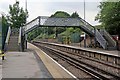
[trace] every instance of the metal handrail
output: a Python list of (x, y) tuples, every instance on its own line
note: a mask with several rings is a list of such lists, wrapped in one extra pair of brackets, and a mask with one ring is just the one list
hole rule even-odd
[[(34, 26), (35, 25), (37, 25), (39, 24), (39, 17), (38, 17), (34, 19), (23, 26), (24, 30), (26, 31), (31, 28)], [(36, 23), (37, 21), (37, 24)], [(36, 24), (34, 24), (34, 23), (35, 23)], [(32, 26), (32, 27), (31, 27), (31, 26)]]
[(95, 36), (97, 40), (104, 49), (108, 48), (107, 47), (107, 42), (97, 29), (96, 30), (96, 34), (95, 35), (97, 36)]
[(22, 51), (22, 27), (20, 27), (19, 31), (19, 35), (18, 40), (19, 50)]
[[(28, 30), (34, 26), (36, 25), (42, 25), (42, 26), (46, 26), (44, 23), (42, 23), (42, 20), (45, 20), (45, 21), (48, 20), (48, 18), (52, 19), (51, 17), (47, 17), (47, 16), (39, 16), (23, 26), (24, 29), (25, 29), (26, 32)], [(76, 19), (79, 20), (82, 23), (80, 25), (77, 25), (77, 28), (78, 26), (85, 25), (84, 27), (85, 27), (91, 31), (91, 28), (92, 30), (95, 28), (94, 26), (90, 25), (88, 22), (85, 21), (84, 19), (81, 18), (70, 18), (69, 16), (68, 18), (61, 18), (61, 19)], [(60, 18), (56, 18), (54, 17), (54, 19), (60, 19)], [(52, 25), (52, 26), (56, 26), (56, 25)], [(47, 19), (45, 20), (45, 19)], [(69, 25), (70, 26), (70, 25)], [(87, 26), (87, 27), (86, 26)]]
[(91, 31), (94, 29), (93, 26), (88, 24), (85, 20), (81, 19), (82, 25), (85, 25), (83, 26), (89, 29)]
[(105, 37), (109, 40), (113, 47), (116, 47), (116, 43), (113, 38), (112, 38), (108, 32), (105, 31), (107, 30), (102, 30), (105, 32), (103, 33)]
[(20, 27), (19, 32), (18, 44), (18, 46), (21, 42), (22, 31), (22, 27)]
[(11, 31), (11, 27), (9, 27), (7, 34), (7, 35), (6, 39), (5, 44), (8, 44), (10, 37)]

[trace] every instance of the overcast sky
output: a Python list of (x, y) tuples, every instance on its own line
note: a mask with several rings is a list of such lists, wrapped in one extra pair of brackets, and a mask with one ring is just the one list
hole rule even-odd
[[(78, 11), (79, 16), (83, 18), (84, 16), (84, 2), (83, 2), (84, 0), (27, 0), (27, 8), (29, 13), (29, 15), (28, 22), (37, 17), (38, 16), (49, 16), (53, 14), (57, 11), (64, 11), (69, 13), (70, 14), (71, 14), (76, 11), (77, 13)], [(86, 1), (85, 5), (86, 3), (86, 9), (85, 7), (86, 15), (86, 22), (87, 20), (90, 24), (95, 25), (100, 24), (96, 21), (94, 21), (95, 17), (100, 10), (99, 9), (97, 6), (98, 6), (100, 1), (103, 1), (101, 0), (85, 0)], [(9, 9), (9, 5), (15, 3), (16, 0), (0, 0), (0, 13), (5, 12), (3, 13), (8, 14)], [(23, 7), (25, 10), (25, 2), (26, 0), (17, 0), (20, 1), (20, 7)]]

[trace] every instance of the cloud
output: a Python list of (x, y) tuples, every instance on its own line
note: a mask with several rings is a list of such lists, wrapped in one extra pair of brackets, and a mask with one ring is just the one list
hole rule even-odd
[[(15, 3), (15, 0), (0, 0), (0, 12), (4, 12), (4, 13), (8, 14), (9, 9), (9, 5), (11, 5)], [(25, 9), (25, 0), (20, 0), (20, 7), (24, 7)]]
[[(69, 13), (70, 14), (71, 14), (76, 11), (77, 13), (78, 11), (79, 16), (83, 18), (84, 16), (84, 3), (82, 2), (49, 2), (45, 4), (44, 7), (45, 11), (50, 13), (53, 14), (57, 11), (65, 11)], [(85, 11), (86, 15), (85, 13), (86, 19), (87, 21), (93, 25), (99, 24), (97, 23), (99, 22), (95, 22), (94, 19), (98, 12), (99, 12), (99, 8), (96, 7), (99, 5), (99, 2), (87, 2), (85, 6), (87, 7), (85, 7)]]
[[(68, 0), (70, 1), (66, 0), (27, 0), (27, 6), (29, 14), (28, 22), (29, 21), (30, 21), (38, 16), (49, 16), (53, 14), (57, 11), (65, 11), (69, 13), (70, 14), (71, 14), (76, 11), (77, 11), (81, 18), (82, 16), (82, 19), (84, 15), (83, 11), (84, 13), (83, 9), (84, 10), (83, 2), (84, 0)], [(94, 0), (87, 1), (89, 0), (85, 0), (86, 1), (85, 5), (86, 3), (86, 20), (90, 23), (94, 25), (99, 22), (95, 22), (94, 19), (95, 15), (98, 13), (99, 9), (97, 7), (99, 4), (99, 2), (95, 2), (98, 0), (92, 1)], [(6, 12), (4, 13), (8, 14), (9, 8), (9, 4), (11, 4), (15, 3), (15, 0), (0, 0), (0, 12)], [(23, 7), (25, 10), (25, 0), (19, 0), (20, 2), (20, 7)], [(90, 2), (91, 1), (93, 2)]]

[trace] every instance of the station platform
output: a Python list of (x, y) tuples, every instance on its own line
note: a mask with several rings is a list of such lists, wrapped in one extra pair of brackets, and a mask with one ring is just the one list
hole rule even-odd
[[(80, 47), (80, 43), (73, 43), (69, 45), (67, 45), (65, 46), (70, 46), (75, 48), (79, 48), (85, 50), (93, 51), (100, 52), (107, 54), (118, 56), (120, 56), (120, 51), (116, 50), (105, 50), (101, 48), (86, 48), (82, 47), (84, 46)], [(62, 43), (62, 45), (63, 45), (63, 44)]]
[(5, 78), (47, 78), (45, 79), (49, 78), (51, 79), (60, 78), (77, 78), (73, 75), (59, 64), (56, 62), (51, 58), (44, 52), (42, 50), (35, 46), (29, 43), (28, 44), (28, 50), (27, 48), (26, 52), (6, 52), (5, 55), (5, 60), (3, 60), (2, 65), (2, 76), (3, 80)]

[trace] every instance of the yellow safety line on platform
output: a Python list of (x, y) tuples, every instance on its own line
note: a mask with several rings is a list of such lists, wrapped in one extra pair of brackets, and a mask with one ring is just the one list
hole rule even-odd
[(2, 51), (0, 49), (0, 57), (5, 56), (5, 54), (2, 54)]
[(5, 56), (5, 54), (1, 54), (0, 57)]

